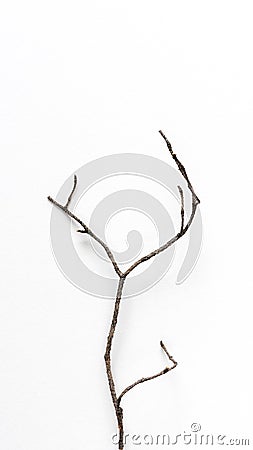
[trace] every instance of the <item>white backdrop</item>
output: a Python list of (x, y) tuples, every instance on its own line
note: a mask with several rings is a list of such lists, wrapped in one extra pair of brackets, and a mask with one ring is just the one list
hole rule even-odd
[[(174, 285), (180, 261), (178, 256), (166, 277), (152, 289), (139, 297), (123, 302), (112, 354), (117, 387), (119, 391), (136, 379), (160, 371), (166, 362), (158, 345), (161, 337), (179, 364), (176, 370), (165, 376), (135, 388), (123, 401), (126, 431), (130, 434), (177, 434), (189, 431), (193, 422), (201, 424), (203, 434), (224, 435), (231, 438), (253, 438), (252, 433), (252, 149), (253, 66), (252, 61), (252, 1), (127, 1), (40, 1), (2, 2), (0, 14), (1, 230), (0, 372), (0, 450), (72, 450), (117, 448), (110, 440), (116, 426), (105, 373), (103, 355), (113, 305), (111, 301), (93, 298), (73, 287), (62, 275), (56, 265), (51, 250), (49, 236), (50, 207), (46, 195), (55, 195), (63, 182), (75, 169), (95, 158), (113, 153), (136, 152), (155, 156), (167, 161), (167, 152), (157, 132), (161, 128), (167, 134), (186, 167), (200, 197), (204, 228), (204, 241), (200, 259), (190, 278), (180, 286)], [(177, 256), (184, 247), (184, 242), (177, 245)], [(127, 449), (136, 447), (129, 441)], [(174, 447), (185, 448), (183, 442)], [(138, 448), (146, 448), (144, 441)]]

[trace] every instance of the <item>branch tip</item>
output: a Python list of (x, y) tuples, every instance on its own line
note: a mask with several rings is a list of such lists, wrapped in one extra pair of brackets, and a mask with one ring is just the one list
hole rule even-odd
[(74, 175), (74, 180), (73, 187), (69, 196), (65, 205), (65, 208), (68, 209), (68, 207), (71, 201), (73, 195), (76, 189), (77, 183), (77, 177), (75, 173)]

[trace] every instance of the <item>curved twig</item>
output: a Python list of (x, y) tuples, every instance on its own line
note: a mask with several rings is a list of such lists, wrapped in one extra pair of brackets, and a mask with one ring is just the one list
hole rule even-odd
[(113, 266), (115, 271), (120, 278), (123, 274), (119, 268), (119, 267), (114, 258), (113, 254), (105, 242), (93, 233), (86, 224), (70, 211), (68, 208), (69, 205), (77, 185), (77, 178), (75, 174), (74, 176), (74, 185), (70, 195), (67, 200), (66, 205), (62, 205), (55, 200), (50, 196), (48, 196), (48, 200), (56, 206), (62, 210), (70, 217), (78, 223), (83, 227), (83, 230), (76, 230), (79, 232), (88, 234), (88, 235), (96, 241), (103, 247), (109, 258)]
[(187, 183), (189, 189), (192, 195), (192, 210), (188, 222), (184, 226), (184, 200), (182, 188), (178, 186), (179, 190), (181, 199), (181, 227), (179, 232), (175, 236), (170, 239), (164, 244), (155, 250), (146, 255), (142, 257), (130, 266), (128, 270), (124, 273), (125, 276), (129, 275), (132, 271), (142, 263), (147, 261), (167, 249), (182, 237), (186, 233), (190, 226), (192, 222), (196, 212), (197, 206), (200, 202), (194, 191), (193, 187), (189, 179), (184, 167), (177, 157), (175, 153), (173, 152), (172, 147), (170, 143), (162, 131), (160, 130), (159, 132), (165, 140), (171, 154), (177, 165), (180, 172), (185, 179)]
[(121, 271), (111, 251), (105, 242), (104, 242), (90, 230), (88, 226), (68, 209), (77, 185), (77, 178), (75, 174), (73, 187), (65, 205), (62, 205), (49, 196), (48, 200), (68, 215), (68, 216), (81, 225), (82, 229), (76, 231), (87, 234), (96, 241), (103, 247), (109, 258), (119, 279), (113, 314), (109, 332), (107, 339), (107, 343), (104, 357), (106, 366), (106, 370), (111, 396), (113, 402), (119, 430), (119, 450), (123, 450), (124, 444), (123, 410), (120, 404), (123, 396), (137, 385), (156, 378), (167, 373), (176, 367), (177, 363), (167, 350), (162, 341), (160, 341), (160, 345), (173, 365), (152, 376), (141, 378), (123, 390), (119, 396), (117, 396), (111, 365), (111, 355), (112, 343), (117, 323), (124, 284), (127, 277), (137, 266), (146, 261), (159, 254), (171, 246), (183, 236), (189, 228), (194, 218), (197, 207), (200, 202), (194, 191), (193, 187), (189, 179), (184, 167), (173, 151), (170, 143), (161, 130), (159, 132), (165, 141), (172, 157), (176, 163), (180, 172), (185, 179), (188, 187), (192, 195), (192, 208), (190, 216), (186, 224), (185, 223), (184, 195), (182, 188), (178, 186), (181, 202), (181, 225), (180, 230), (175, 236), (171, 238), (164, 244), (155, 250), (142, 257), (134, 263), (124, 272)]
[(173, 366), (169, 367), (167, 366), (161, 371), (154, 375), (146, 377), (143, 377), (130, 385), (122, 391), (118, 398), (118, 405), (120, 405), (121, 400), (124, 395), (136, 386), (147, 381), (152, 380), (165, 374), (174, 369), (178, 364), (174, 359), (168, 352), (165, 346), (161, 340), (160, 344), (162, 348), (165, 352), (171, 362), (173, 362)]

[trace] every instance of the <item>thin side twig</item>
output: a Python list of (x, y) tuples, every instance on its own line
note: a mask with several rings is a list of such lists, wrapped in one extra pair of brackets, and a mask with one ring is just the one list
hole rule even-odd
[(178, 364), (174, 359), (169, 353), (162, 341), (160, 341), (160, 344), (162, 348), (168, 357), (169, 359), (173, 364), (173, 366), (169, 367), (167, 366), (161, 371), (156, 374), (147, 377), (143, 377), (130, 385), (122, 391), (118, 398), (118, 404), (120, 404), (122, 397), (128, 392), (132, 389), (139, 384), (152, 380), (161, 376), (165, 374), (174, 369), (177, 365)]
[(189, 219), (186, 225), (182, 228), (182, 225), (180, 230), (177, 234), (164, 244), (162, 246), (151, 252), (147, 255), (142, 257), (130, 266), (124, 274), (126, 276), (127, 276), (138, 266), (142, 263), (147, 261), (153, 257), (158, 255), (171, 246), (177, 241), (186, 233), (190, 226), (194, 218), (197, 206), (196, 202), (193, 199), (192, 204), (192, 211)]
[(74, 175), (74, 182), (72, 190), (69, 196), (65, 206), (66, 208), (67, 210), (69, 205), (71, 201), (71, 200), (76, 188), (77, 184), (77, 177), (78, 176)]
[(62, 205), (55, 200), (50, 196), (48, 196), (48, 200), (64, 212), (71, 218), (78, 223), (83, 227), (83, 230), (76, 230), (79, 232), (87, 234), (96, 241), (103, 247), (109, 258), (114, 268), (114, 269), (118, 276), (122, 276), (122, 273), (115, 259), (113, 254), (105, 242), (104, 242), (97, 236), (92, 231), (87, 225), (68, 209), (68, 208), (77, 185), (77, 178), (75, 174), (74, 177), (74, 185), (72, 190), (65, 205)]
[(178, 188), (180, 194), (181, 204), (181, 225), (180, 232), (182, 232), (184, 228), (184, 194), (182, 189), (179, 185)]

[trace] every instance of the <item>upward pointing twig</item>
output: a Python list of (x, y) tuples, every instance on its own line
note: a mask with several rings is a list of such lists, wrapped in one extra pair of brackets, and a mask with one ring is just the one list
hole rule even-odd
[(177, 157), (177, 156), (173, 151), (171, 144), (165, 135), (162, 131), (163, 130), (159, 130), (159, 132), (165, 141), (172, 157), (176, 163), (180, 172), (187, 182), (189, 190), (190, 190), (195, 199), (197, 203), (200, 203), (200, 201), (195, 193), (191, 183), (186, 172), (185, 168), (182, 164)]
[(69, 196), (65, 206), (66, 208), (67, 210), (69, 205), (71, 201), (71, 200), (76, 188), (77, 184), (77, 177), (78, 176), (74, 175), (74, 182), (72, 190)]

